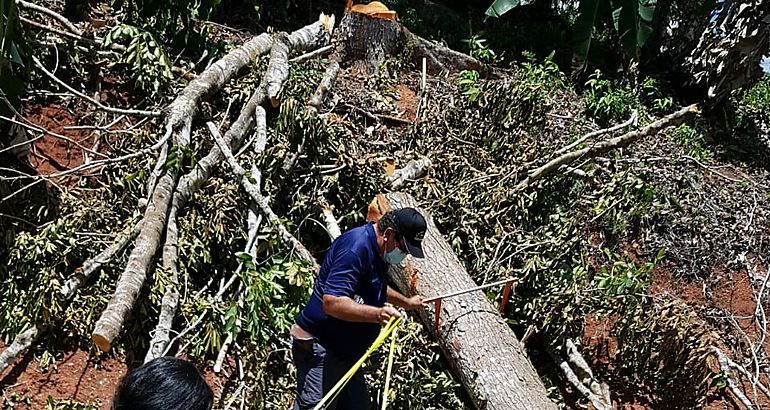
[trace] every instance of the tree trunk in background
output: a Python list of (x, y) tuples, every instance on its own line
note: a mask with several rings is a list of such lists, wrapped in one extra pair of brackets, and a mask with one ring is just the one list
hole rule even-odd
[(726, 100), (733, 90), (751, 86), (757, 82), (762, 75), (760, 63), (764, 54), (770, 50), (770, 0), (744, 0), (723, 3), (722, 9), (716, 12), (716, 17), (704, 30), (697, 45), (692, 51), (686, 61), (694, 83), (707, 88), (707, 95), (714, 104)]
[[(557, 409), (556, 405), (548, 397), (544, 386), (513, 332), (482, 292), (478, 291), (443, 300), (438, 330), (434, 329), (434, 319), (433, 308), (427, 307), (419, 310), (418, 314), (425, 327), (440, 345), (445, 356), (478, 409), (492, 410), (530, 409)], [(405, 295), (418, 294), (426, 298), (458, 290), (476, 286), (442, 235), (437, 229), (428, 213), (420, 210), (429, 225), (423, 243), (425, 259), (408, 258), (404, 267), (395, 266), (390, 269), (390, 276)], [(370, 208), (370, 218), (378, 219), (381, 214), (389, 210), (407, 207), (417, 207), (415, 200), (407, 194), (393, 193), (378, 196)]]

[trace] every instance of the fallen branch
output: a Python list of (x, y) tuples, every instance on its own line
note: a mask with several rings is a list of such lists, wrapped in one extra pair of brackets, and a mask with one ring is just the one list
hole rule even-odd
[(128, 313), (132, 308), (146, 278), (149, 267), (152, 263), (162, 235), (165, 230), (168, 212), (175, 187), (177, 183), (177, 179), (172, 172), (166, 171), (159, 180), (146, 209), (141, 223), (142, 227), (125, 268), (119, 279), (112, 297), (96, 323), (92, 336), (94, 343), (104, 352), (109, 351), (112, 343), (120, 331)]
[(284, 81), (288, 78), (289, 74), (288, 57), (290, 47), (288, 35), (283, 31), (274, 35), (268, 67), (263, 78), (263, 82), (266, 95), (273, 107), (278, 107), (280, 103), (278, 99), (278, 95), (283, 85)]
[(318, 264), (310, 253), (286, 228), (275, 213), (271, 209), (265, 197), (261, 195), (258, 188), (249, 180), (244, 169), (240, 166), (220, 134), (213, 123), (208, 122), (207, 126), (214, 139), (215, 143), (224, 154), (228, 164), (235, 175), (241, 179), (241, 184), (278, 232), (284, 242), (292, 246), (297, 253), (299, 257), (307, 262), (313, 271), (317, 272), (319, 268)]
[(579, 378), (574, 372), (567, 361), (561, 358), (556, 354), (552, 352), (549, 352), (556, 363), (561, 370), (567, 380), (585, 397), (586, 397), (597, 410), (610, 410), (612, 407), (604, 402), (598, 397), (586, 386), (581, 382)]
[(339, 58), (337, 55), (333, 54), (328, 65), (323, 77), (316, 90), (310, 100), (309, 105), (311, 109), (318, 110), (322, 105), (325, 95), (331, 88), (341, 68), (338, 60)]
[(408, 181), (415, 180), (427, 174), (431, 166), (431, 160), (426, 157), (418, 160), (411, 160), (402, 168), (395, 170), (393, 174), (387, 179), (387, 183), (393, 191), (401, 190)]
[(312, 51), (289, 60), (290, 63), (301, 62), (325, 54), (333, 49), (333, 45), (328, 45)]
[(258, 57), (266, 53), (270, 50), (272, 43), (271, 34), (264, 33), (253, 38), (238, 48), (232, 51), (212, 65), (192, 81), (188, 85), (166, 109), (167, 115), (167, 123), (178, 136), (175, 140), (179, 141), (179, 145), (189, 145), (192, 119), (197, 115), (200, 101), (207, 98), (217, 91), (235, 75)]
[(626, 133), (622, 135), (596, 144), (590, 147), (567, 153), (552, 160), (544, 165), (533, 170), (528, 171), (528, 176), (516, 185), (515, 190), (520, 191), (526, 189), (545, 175), (562, 166), (579, 158), (587, 158), (594, 157), (616, 148), (625, 146), (642, 138), (648, 136), (653, 135), (670, 126), (676, 126), (694, 117), (699, 111), (697, 105), (693, 104), (658, 120), (638, 130)]
[[(712, 351), (716, 356), (721, 368), (722, 372), (724, 372), (726, 381), (730, 390), (736, 398), (738, 400), (748, 409), (755, 409), (754, 405), (739, 388), (735, 380), (729, 376), (729, 371), (731, 367), (736, 368), (730, 365), (732, 361), (719, 349), (713, 346), (712, 347)], [(748, 373), (744, 368), (743, 370), (748, 374)], [(736, 363), (735, 367), (739, 367)]]
[(756, 385), (769, 399), (770, 397), (770, 389), (767, 387), (749, 371), (729, 358), (723, 351), (715, 346), (711, 346), (711, 351), (717, 356), (718, 362), (722, 365), (723, 363), (728, 367), (736, 370), (740, 373), (744, 375), (751, 383)]
[[(135, 226), (131, 232), (121, 234), (118, 239), (110, 246), (97, 255), (83, 263), (81, 267), (75, 270), (74, 274), (64, 282), (60, 290), (59, 300), (64, 303), (69, 303), (77, 290), (92, 274), (98, 270), (120, 252), (135, 238), (139, 231), (138, 226)], [(13, 342), (0, 354), (0, 375), (10, 365), (14, 362), (17, 356), (27, 350), (47, 328), (41, 324), (35, 324), (25, 331), (17, 335)]]
[(634, 110), (628, 120), (620, 124), (607, 128), (590, 132), (584, 135), (568, 145), (554, 152), (556, 154), (560, 154), (568, 151), (587, 140), (598, 136), (616, 131), (624, 128), (632, 124), (636, 123), (638, 116), (637, 110)]
[(49, 77), (72, 93), (94, 105), (98, 108), (104, 111), (118, 114), (146, 116), (151, 117), (159, 117), (162, 113), (158, 111), (132, 110), (123, 109), (106, 106), (99, 102), (76, 90), (61, 80), (45, 68), (39, 60), (34, 56), (32, 56), (32, 60), (39, 69)]
[(82, 32), (78, 29), (66, 18), (60, 14), (53, 11), (45, 7), (40, 6), (23, 0), (16, 0), (16, 4), (21, 7), (27, 9), (32, 10), (48, 15), (56, 20), (71, 32), (76, 35), (82, 36)]
[(178, 284), (179, 282), (177, 265), (178, 251), (177, 207), (173, 203), (168, 218), (166, 226), (166, 237), (162, 252), (162, 257), (163, 261), (162, 266), (165, 273), (169, 275), (169, 282), (163, 296), (161, 303), (161, 309), (158, 320), (158, 324), (152, 333), (152, 338), (149, 345), (150, 346), (144, 360), (144, 364), (160, 356), (165, 351), (170, 339), (170, 333), (177, 310), (179, 299)]
[(598, 410), (602, 407), (597, 406), (597, 402), (603, 404), (606, 409), (613, 409), (609, 388), (606, 383), (600, 383), (594, 375), (588, 364), (571, 339), (567, 338), (565, 341), (565, 346), (568, 360), (574, 368), (581, 384), (589, 389), (591, 395), (589, 399)]
[[(158, 248), (161, 235), (165, 228), (167, 213), (172, 196), (177, 207), (183, 206), (189, 198), (208, 178), (213, 168), (221, 159), (221, 153), (217, 150), (213, 150), (197, 164), (195, 168), (177, 183), (177, 178), (167, 171), (161, 178), (155, 188), (144, 214), (144, 224), (136, 245), (121, 276), (111, 299), (96, 324), (92, 338), (101, 350), (107, 351), (120, 331), (127, 314), (133, 306)], [(200, 99), (217, 89), (241, 67), (248, 64), (253, 53), (266, 52), (266, 47), (262, 44), (267, 37), (260, 41), (258, 36), (246, 45), (233, 51), (213, 65), (191, 83), (186, 88), (169, 107), (166, 125), (167, 135), (174, 134), (174, 140), (177, 145), (189, 144), (191, 118), (197, 111), (197, 105)], [(235, 124), (228, 130), (228, 134), (239, 143), (242, 136), (250, 127), (253, 120), (254, 107), (262, 101), (264, 95), (259, 89), (244, 108)], [(319, 21), (303, 28), (292, 34), (295, 39), (314, 39), (319, 37), (318, 33), (324, 31), (324, 21)]]

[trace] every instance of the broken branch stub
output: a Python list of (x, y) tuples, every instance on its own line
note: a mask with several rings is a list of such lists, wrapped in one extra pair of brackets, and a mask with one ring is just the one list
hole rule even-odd
[[(550, 401), (545, 388), (511, 329), (483, 293), (478, 291), (443, 300), (438, 328), (433, 329), (434, 313), (431, 308), (425, 307), (416, 311), (425, 328), (439, 344), (447, 360), (477, 408), (491, 410), (525, 409), (529, 410), (556, 409), (557, 405)], [(418, 294), (424, 297), (430, 297), (476, 286), (446, 240), (435, 226), (430, 214), (420, 208), (420, 213), (425, 217), (428, 227), (422, 243), (426, 258), (408, 258), (404, 264), (391, 266), (388, 273), (403, 293), (409, 295)], [(415, 200), (406, 193), (391, 193), (386, 195), (378, 195), (369, 210), (378, 213), (406, 207), (417, 207)], [(370, 218), (377, 220), (379, 215), (370, 213)]]
[(389, 176), (386, 182), (392, 190), (399, 190), (403, 188), (407, 182), (425, 176), (429, 170), (432, 164), (429, 158), (426, 157), (418, 160), (411, 160), (402, 168), (395, 170), (391, 176)]
[(278, 95), (284, 82), (289, 76), (288, 56), (290, 47), (289, 37), (285, 32), (275, 33), (273, 40), (269, 63), (263, 79), (263, 83), (265, 87), (265, 92), (273, 107), (278, 107), (280, 103), (278, 99)]

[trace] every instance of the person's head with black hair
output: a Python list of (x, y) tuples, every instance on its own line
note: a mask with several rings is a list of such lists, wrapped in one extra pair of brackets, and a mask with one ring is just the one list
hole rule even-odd
[(117, 390), (113, 399), (112, 410), (211, 410), (213, 403), (213, 395), (212, 391), (195, 366), (184, 360), (173, 357), (159, 357), (129, 372), (123, 380)]

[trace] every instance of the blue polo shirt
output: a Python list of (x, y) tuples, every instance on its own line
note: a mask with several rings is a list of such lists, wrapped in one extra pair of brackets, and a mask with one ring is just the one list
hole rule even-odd
[(332, 244), (322, 265), (309, 301), (300, 313), (297, 321), (298, 325), (318, 339), (325, 349), (334, 351), (339, 354), (357, 357), (364, 353), (379, 334), (380, 325), (372, 323), (359, 323), (343, 321), (327, 315), (323, 309), (323, 295), (328, 295), (349, 297), (359, 303), (379, 307), (384, 306), (387, 298), (387, 274), (388, 264), (379, 257), (379, 250), (373, 224), (369, 224), (352, 229), (339, 236)]

